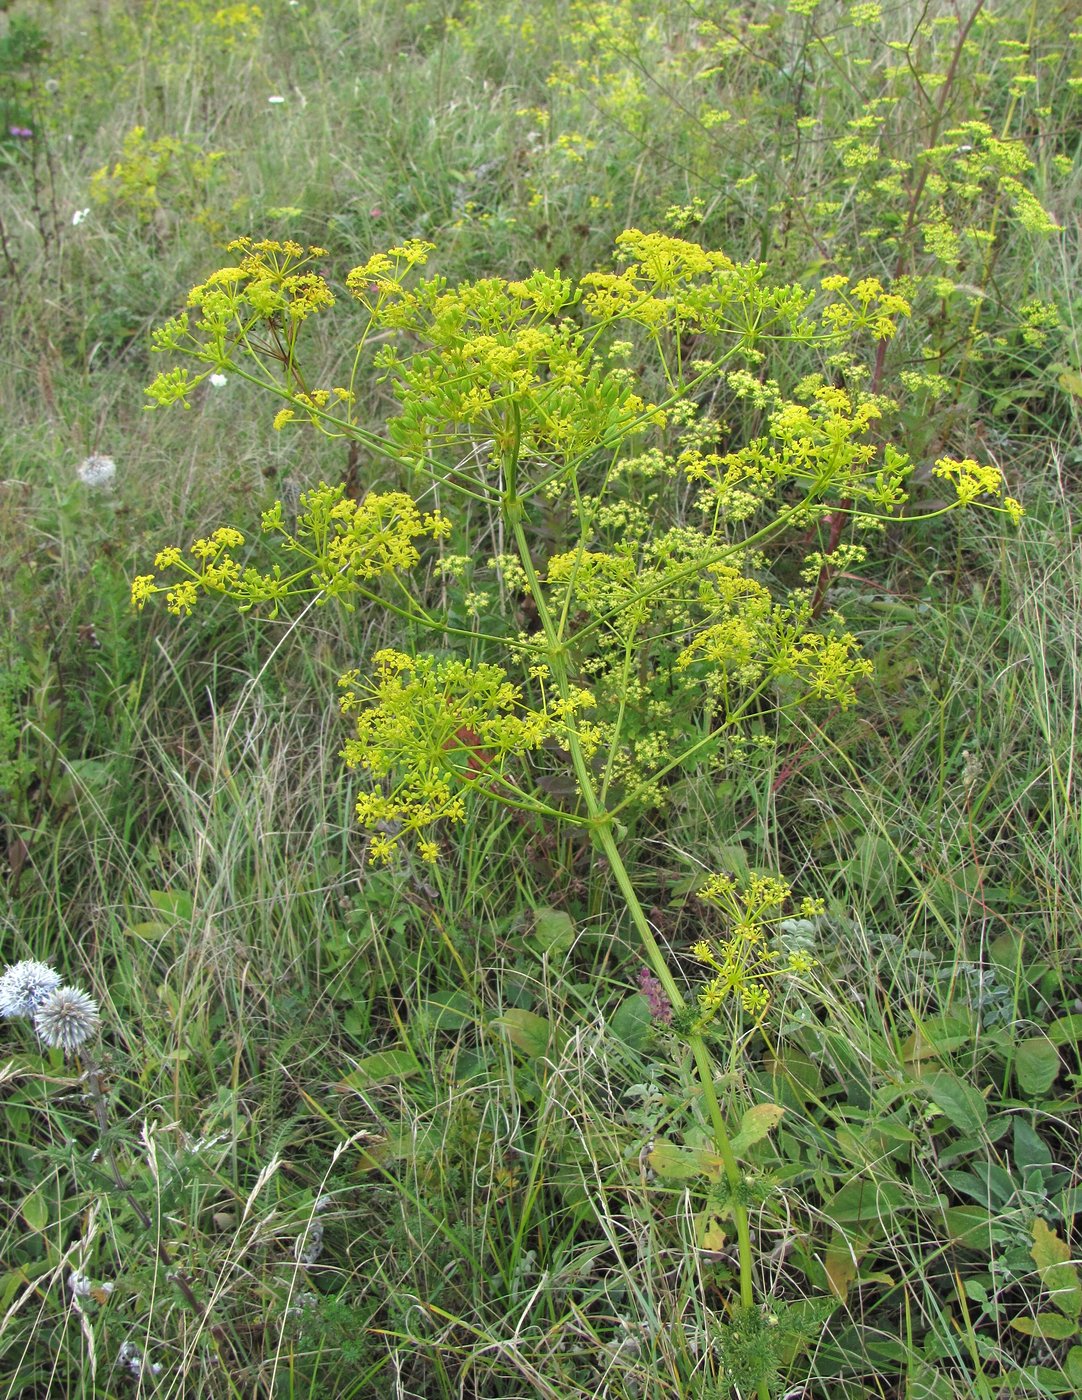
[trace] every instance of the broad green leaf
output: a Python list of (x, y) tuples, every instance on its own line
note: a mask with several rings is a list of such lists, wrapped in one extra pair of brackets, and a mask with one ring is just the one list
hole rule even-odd
[(651, 1169), (660, 1177), (667, 1180), (687, 1180), (704, 1175), (719, 1179), (723, 1166), (721, 1159), (705, 1149), (684, 1147), (664, 1139), (657, 1139), (647, 1158)]
[(505, 1034), (514, 1046), (531, 1058), (542, 1058), (557, 1050), (560, 1037), (546, 1018), (521, 1008), (511, 1008), (489, 1022), (490, 1026)]
[(773, 1094), (790, 1098), (795, 1105), (801, 1106), (820, 1097), (825, 1090), (820, 1070), (815, 1061), (799, 1050), (788, 1048), (776, 1059), (771, 1056), (764, 1057), (765, 1075), (762, 1080), (765, 1089)]
[(443, 1130), (439, 1124), (431, 1123), (401, 1127), (393, 1127), (385, 1139), (365, 1142), (358, 1145), (358, 1165), (360, 1170), (373, 1170), (393, 1161), (405, 1160), (414, 1161), (429, 1159), (439, 1152), (443, 1143)]
[(1082, 1346), (1077, 1345), (1070, 1347), (1064, 1362), (1064, 1372), (1068, 1379), (1077, 1387), (1080, 1394), (1082, 1394)]
[(1013, 1121), (1012, 1130), (1013, 1159), (1015, 1167), (1024, 1171), (1028, 1168), (1047, 1168), (1053, 1166), (1053, 1156), (1050, 1147), (1029, 1123), (1021, 1116), (1016, 1116)]
[(531, 942), (540, 947), (542, 951), (552, 956), (559, 956), (568, 952), (574, 944), (576, 933), (574, 922), (565, 911), (545, 907), (534, 910), (534, 926), (529, 936)]
[(420, 1072), (416, 1059), (410, 1052), (399, 1048), (375, 1053), (362, 1059), (353, 1070), (342, 1079), (338, 1088), (364, 1090), (380, 1084), (400, 1081), (414, 1076)]
[(1075, 1321), (1056, 1313), (1043, 1313), (1033, 1317), (1022, 1317), (1011, 1320), (1011, 1327), (1024, 1335), (1052, 1340), (1065, 1340), (1075, 1335), (1077, 1328)]
[(907, 1400), (953, 1400), (957, 1393), (949, 1379), (934, 1367), (918, 1358), (906, 1370), (906, 1392)]
[(191, 894), (186, 891), (149, 891), (149, 899), (152, 905), (159, 911), (181, 921), (190, 921), (193, 914), (193, 903)]
[(30, 1228), (38, 1232), (43, 1231), (48, 1223), (49, 1218), (48, 1205), (44, 1195), (39, 1189), (28, 1194), (23, 1200), (20, 1207), (20, 1212)]
[(130, 935), (148, 941), (156, 941), (177, 931), (177, 926), (175, 922), (164, 923), (157, 921), (145, 921), (128, 926), (125, 931)]
[(991, 1254), (995, 1244), (990, 1227), (993, 1221), (999, 1218), (985, 1207), (978, 1205), (960, 1205), (947, 1208), (944, 1214), (947, 1231), (952, 1242), (968, 1249)]
[(1046, 1028), (1046, 1033), (1053, 1044), (1057, 1046), (1082, 1041), (1082, 1014), (1075, 1013), (1052, 1021)]
[(454, 1031), (462, 1029), (474, 1022), (469, 995), (461, 989), (451, 989), (446, 991), (434, 993), (422, 1007), (435, 1028), (444, 1031)]
[(26, 1285), (29, 1281), (27, 1273), (20, 1268), (9, 1272), (0, 1277), (0, 1309), (6, 1310), (19, 1288)]
[(987, 1121), (987, 1105), (981, 1093), (952, 1072), (944, 1069), (919, 1080), (920, 1084), (928, 1093), (936, 1105), (952, 1125), (964, 1133), (971, 1134), (979, 1133)]
[(851, 863), (854, 868), (850, 873), (866, 899), (873, 903), (893, 900), (900, 878), (900, 866), (895, 848), (887, 838), (866, 831), (857, 840)]
[(1076, 1265), (1071, 1262), (1071, 1248), (1042, 1218), (1037, 1217), (1032, 1225), (1033, 1243), (1030, 1252), (1042, 1283), (1058, 1310), (1077, 1323), (1082, 1311), (1082, 1285)]
[(645, 1043), (649, 1033), (652, 1018), (645, 997), (637, 992), (627, 996), (616, 1009), (609, 1021), (608, 1026), (611, 1033), (633, 1049), (641, 1049)]
[(910, 1066), (919, 1066), (923, 1061), (938, 1058), (969, 1045), (973, 1038), (973, 1025), (970, 1017), (954, 1012), (949, 1012), (924, 1018), (914, 1031), (902, 1044), (900, 1053), (903, 1062)]
[(1014, 1066), (1015, 1077), (1022, 1095), (1032, 1098), (1039, 1098), (1049, 1091), (1061, 1068), (1058, 1050), (1044, 1035), (1026, 1038), (1017, 1045)]
[(896, 1230), (899, 1224), (898, 1215), (912, 1208), (913, 1198), (899, 1183), (891, 1180), (877, 1181), (866, 1178), (856, 1178), (842, 1187), (824, 1208), (825, 1217), (842, 1227), (858, 1224), (876, 1224)]
[(751, 1146), (767, 1136), (777, 1125), (785, 1111), (783, 1107), (773, 1104), (760, 1104), (749, 1109), (742, 1117), (740, 1129), (730, 1142), (734, 1154), (739, 1156)]

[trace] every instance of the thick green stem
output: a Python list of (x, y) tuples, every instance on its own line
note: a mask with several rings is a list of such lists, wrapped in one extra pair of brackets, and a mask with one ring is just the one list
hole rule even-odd
[[(567, 731), (569, 752), (589, 819), (588, 826), (594, 847), (606, 858), (641, 940), (647, 958), (674, 1010), (679, 1011), (686, 1005), (646, 916), (618, 847), (613, 830), (614, 820), (599, 798), (592, 773), (572, 723)], [(743, 1177), (729, 1138), (714, 1081), (714, 1067), (708, 1046), (700, 1034), (688, 1037), (715, 1143), (731, 1193), (733, 1217), (737, 1233), (741, 1303), (746, 1307), (754, 1303), (753, 1262), (747, 1206), (738, 1198)], [(506, 512), (548, 647), (547, 663), (561, 698), (568, 699), (570, 691), (565, 655), (530, 554), (523, 523), (522, 503), (515, 499), (515, 509)], [(768, 1400), (769, 1390), (765, 1384), (759, 1388), (760, 1400)]]

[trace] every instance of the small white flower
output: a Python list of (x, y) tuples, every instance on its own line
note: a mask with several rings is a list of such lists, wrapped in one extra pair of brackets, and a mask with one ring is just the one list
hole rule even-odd
[(270, 105), (279, 105), (285, 103), (286, 99), (283, 95), (270, 95), (267, 100)]
[(90, 210), (87, 206), (86, 208), (78, 209), (73, 213), (71, 222), (73, 226), (78, 226), (88, 218), (90, 214)]
[(212, 373), (209, 377), (209, 382), (212, 387), (219, 388), (225, 386), (227, 382), (227, 376), (220, 373)]
[(108, 487), (116, 477), (116, 463), (111, 457), (93, 452), (77, 468), (77, 475), (84, 485), (90, 488)]
[(8, 967), (0, 978), (0, 1017), (8, 1018), (21, 1017), (32, 1017), (40, 1004), (61, 985), (61, 977), (47, 964), (31, 960), (24, 960)]
[(57, 988), (39, 1003), (34, 1013), (34, 1026), (39, 1037), (49, 1048), (60, 1048), (69, 1056), (85, 1043), (96, 1031), (100, 1021), (97, 1005), (89, 995), (79, 989), (70, 986)]

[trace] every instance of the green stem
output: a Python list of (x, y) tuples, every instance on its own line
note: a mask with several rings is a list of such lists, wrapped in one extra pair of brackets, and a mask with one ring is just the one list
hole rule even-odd
[[(588, 827), (594, 847), (606, 858), (642, 943), (647, 959), (675, 1011), (685, 1010), (686, 1002), (670, 971), (633, 884), (613, 833), (614, 819), (598, 797), (593, 777), (572, 722), (568, 727), (569, 752), (589, 819)], [(714, 1136), (714, 1143), (732, 1194), (732, 1213), (737, 1232), (741, 1304), (751, 1306), (754, 1301), (753, 1262), (749, 1221), (746, 1206), (738, 1199), (743, 1177), (728, 1135), (714, 1080), (714, 1067), (708, 1046), (700, 1034), (688, 1038)], [(566, 663), (566, 650), (559, 637), (532, 560), (524, 528), (522, 504), (516, 495), (505, 498), (505, 517), (510, 525), (547, 643), (549, 669), (562, 698), (567, 699), (571, 693)], [(769, 1400), (769, 1389), (765, 1384), (759, 1387), (760, 1400)]]

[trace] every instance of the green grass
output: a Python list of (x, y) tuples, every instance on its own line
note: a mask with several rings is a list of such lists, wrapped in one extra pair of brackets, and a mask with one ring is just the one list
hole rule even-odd
[[(101, 1002), (106, 1127), (96, 1119), (80, 1063), (40, 1051), (26, 1023), (0, 1022), (0, 1397), (21, 1397), (684, 1397), (748, 1395), (733, 1228), (708, 1173), (667, 1169), (658, 1141), (705, 1151), (711, 1132), (687, 1046), (651, 1024), (637, 984), (643, 955), (611, 873), (582, 836), (473, 806), (433, 870), (406, 854), (378, 869), (354, 823), (335, 680), (384, 645), (410, 645), (389, 613), (315, 611), (298, 624), (209, 607), (187, 621), (128, 607), (129, 581), (162, 549), (230, 521), (250, 530), (276, 497), (326, 481), (397, 487), (396, 469), (315, 434), (273, 432), (265, 405), (238, 380), (198, 391), (191, 411), (145, 412), (144, 388), (161, 367), (148, 338), (241, 233), (322, 244), (333, 282), (380, 247), (421, 236), (447, 279), (603, 267), (621, 229), (666, 227), (812, 287), (832, 271), (906, 279), (915, 314), (882, 363), (833, 369), (892, 396), (881, 427), (914, 457), (918, 506), (937, 505), (930, 467), (941, 454), (995, 461), (1028, 511), (1019, 531), (970, 514), (891, 529), (829, 593), (875, 666), (854, 710), (797, 715), (735, 763), (673, 777), (666, 810), (635, 819), (622, 851), (676, 979), (695, 986), (692, 945), (718, 918), (694, 893), (707, 872), (776, 869), (826, 911), (804, 930), (818, 965), (779, 994), (761, 1028), (735, 1010), (712, 1042), (723, 1114), (734, 1133), (752, 1105), (779, 1103), (785, 1116), (747, 1155), (758, 1294), (801, 1342), (782, 1356), (776, 1394), (832, 1398), (1069, 1397), (1082, 1386), (1078, 1293), (1082, 1055), (1079, 569), (1079, 50), (1071, 5), (973, 4), (965, 47), (951, 6), (888, 5), (867, 22), (848, 4), (743, 6), (413, 3), (116, 4), (15, 2), (0, 14), (0, 128), (35, 132), (0, 139), (0, 953), (49, 960)], [(986, 168), (974, 189), (924, 151), (969, 120), (1023, 146), (1021, 181), (1064, 229), (1037, 234)], [(161, 169), (112, 176), (104, 202), (93, 199), (93, 172), (116, 167), (133, 127), (182, 144)], [(849, 123), (890, 94), (873, 157), (845, 164)], [(348, 372), (348, 347), (317, 325), (311, 350), (327, 383)], [(92, 494), (75, 473), (92, 450), (116, 458), (116, 489)], [(479, 561), (502, 549), (498, 520), (478, 513), (461, 527)], [(374, 374), (362, 387), (361, 419), (376, 433), (395, 406)], [(957, 260), (938, 258), (924, 232), (941, 212), (964, 240)], [(786, 390), (814, 365), (799, 346), (779, 357)], [(72, 1270), (112, 1289), (72, 1305)], [(755, 430), (753, 413), (732, 400), (733, 435)], [(943, 173), (912, 199), (922, 160)]]

